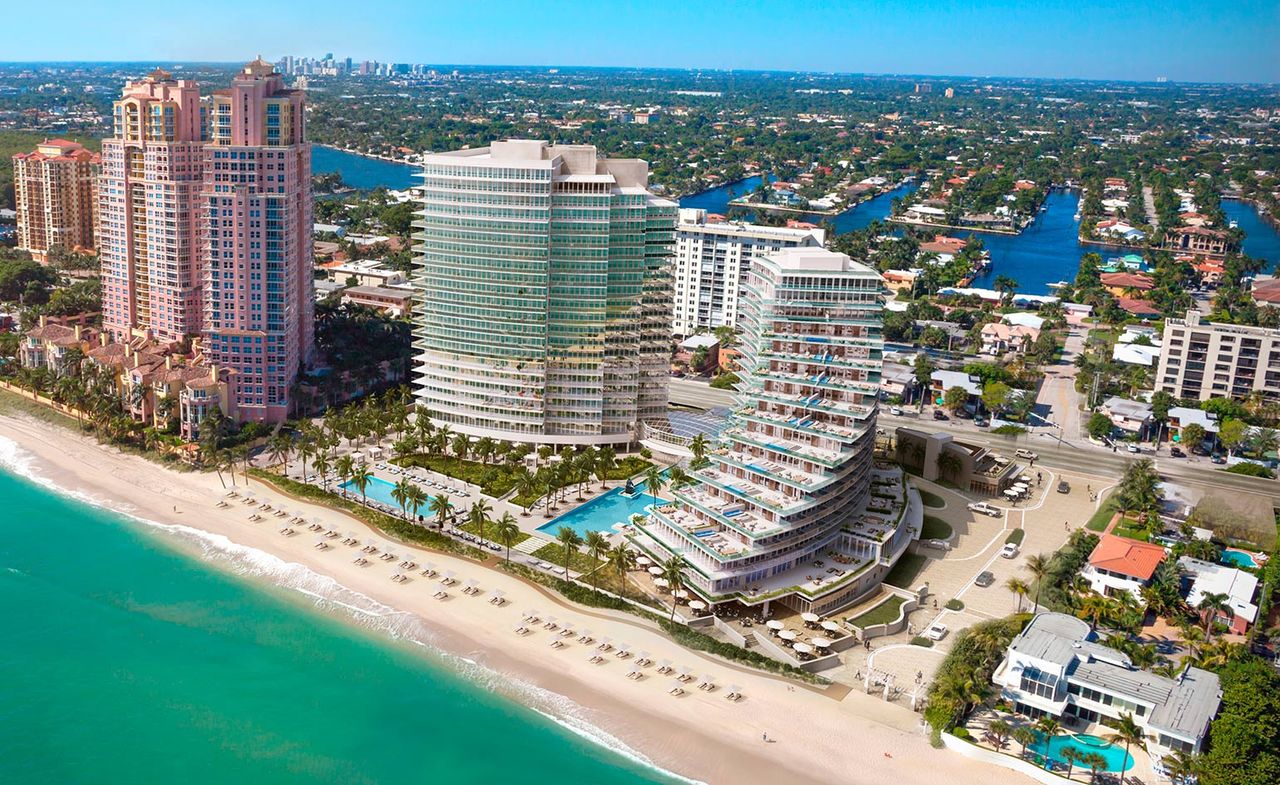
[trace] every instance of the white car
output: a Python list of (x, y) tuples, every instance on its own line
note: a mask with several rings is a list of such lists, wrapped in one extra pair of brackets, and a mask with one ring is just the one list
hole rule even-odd
[(1020, 448), (1015, 451), (1015, 456), (1028, 460), (1035, 460), (1038, 458), (1038, 454), (1031, 450), (1024, 448)]
[(899, 406), (894, 406), (890, 408), (890, 414), (894, 416), (903, 416), (903, 411)]
[(994, 517), (999, 517), (1003, 514), (1001, 509), (985, 502), (975, 502), (967, 505), (967, 510), (977, 513), (987, 515)]
[(1010, 542), (1005, 544), (999, 554), (1002, 558), (1011, 559), (1015, 558), (1019, 552), (1019, 546), (1015, 543)]
[(946, 625), (940, 622), (936, 622), (932, 624), (922, 633), (925, 638), (935, 641), (941, 641), (948, 633), (948, 629)]

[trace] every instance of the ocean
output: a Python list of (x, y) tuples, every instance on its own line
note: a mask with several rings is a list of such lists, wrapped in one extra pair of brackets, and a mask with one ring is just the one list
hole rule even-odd
[(23, 476), (30, 471), (12, 442), (0, 441), (0, 607), (0, 782), (10, 785), (58, 783), (207, 784), (308, 783), (591, 783), (602, 785), (675, 782), (588, 724), (568, 701), (431, 648), (431, 632), (420, 621), (333, 586), (332, 581), (258, 552), (181, 527), (144, 523), (63, 495)]

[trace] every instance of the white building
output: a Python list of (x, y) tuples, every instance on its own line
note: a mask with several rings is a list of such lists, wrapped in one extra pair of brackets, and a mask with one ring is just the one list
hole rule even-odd
[(1244, 398), (1256, 391), (1271, 399), (1280, 399), (1280, 330), (1269, 328), (1208, 322), (1197, 310), (1190, 310), (1184, 319), (1168, 319), (1165, 323), (1159, 367), (1156, 378), (1156, 389), (1165, 391), (1177, 398), (1200, 400), (1222, 397)]
[(825, 230), (758, 226), (751, 224), (709, 220), (706, 209), (679, 209), (674, 274), (674, 304), (672, 331), (675, 335), (687, 336), (701, 328), (711, 328), (736, 325), (740, 295), (740, 284), (746, 280), (752, 257), (792, 247), (821, 247), (825, 239)]
[(1030, 717), (1053, 716), (1072, 728), (1129, 715), (1144, 730), (1153, 759), (1173, 750), (1200, 751), (1221, 701), (1221, 686), (1216, 674), (1189, 666), (1175, 678), (1167, 678), (1136, 668), (1127, 655), (1098, 643), (1087, 622), (1061, 613), (1046, 612), (1036, 615), (1027, 627), (1010, 643), (1004, 659), (993, 675), (993, 681), (1001, 690), (1001, 697), (1012, 702), (1017, 712)]
[(1150, 583), (1157, 569), (1167, 555), (1164, 547), (1105, 533), (1089, 557), (1088, 562), (1080, 571), (1080, 575), (1087, 581), (1094, 592), (1108, 597), (1127, 592), (1141, 603), (1141, 589)]

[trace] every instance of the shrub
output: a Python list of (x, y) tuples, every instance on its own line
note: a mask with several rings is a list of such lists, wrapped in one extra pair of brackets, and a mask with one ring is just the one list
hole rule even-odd
[(1242, 462), (1227, 467), (1224, 471), (1236, 474), (1271, 479), (1275, 479), (1275, 473), (1264, 465), (1249, 462)]
[(911, 639), (910, 644), (926, 648), (933, 648), (933, 641), (922, 636), (916, 636)]
[(946, 602), (944, 607), (948, 610), (957, 611), (963, 610), (965, 606), (963, 602), (956, 598), (952, 598)]
[(1026, 428), (1011, 424), (1004, 424), (992, 430), (992, 433), (1004, 436), (1017, 436), (1026, 433)]
[(949, 731), (952, 735), (963, 740), (970, 741), (973, 739), (966, 727), (958, 726)]
[(735, 373), (727, 372), (719, 375), (710, 382), (710, 387), (718, 389), (733, 389), (740, 379)]
[(1016, 614), (1005, 618), (982, 622), (957, 633), (951, 648), (936, 672), (929, 692), (925, 718), (936, 733), (955, 727), (972, 705), (974, 698), (969, 686), (975, 683), (988, 686), (992, 674), (1001, 660), (1008, 645), (1031, 618), (1031, 614)]
[(1006, 544), (1011, 543), (1020, 545), (1024, 539), (1025, 533), (1024, 529), (1019, 528), (1012, 531), (1006, 538), (1005, 542)]

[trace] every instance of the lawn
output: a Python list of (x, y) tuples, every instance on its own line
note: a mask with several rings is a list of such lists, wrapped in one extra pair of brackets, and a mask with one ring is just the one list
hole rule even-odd
[(392, 463), (403, 466), (416, 466), (479, 486), (484, 494), (496, 498), (504, 497), (513, 487), (516, 481), (516, 472), (502, 465), (486, 465), (476, 461), (461, 459), (456, 457), (421, 453), (392, 460)]
[(923, 519), (923, 525), (921, 539), (934, 539), (949, 540), (953, 533), (953, 528), (945, 521), (937, 517), (929, 515), (925, 515)]
[(1112, 534), (1130, 539), (1146, 542), (1149, 538), (1149, 534), (1146, 530), (1136, 527), (1126, 526), (1124, 520), (1113, 529)]
[(849, 624), (863, 629), (877, 625), (890, 623), (898, 618), (900, 609), (905, 602), (903, 598), (893, 595), (886, 600), (871, 608), (858, 616), (847, 619)]
[[(484, 537), (490, 541), (497, 543), (496, 533), (497, 529), (495, 524), (491, 522), (484, 527)], [(461, 530), (476, 536), (480, 536), (479, 527), (469, 522), (455, 527)], [(513, 548), (522, 542), (530, 538), (531, 535), (521, 530), (512, 541), (511, 546)]]
[(1096, 512), (1092, 515), (1087, 523), (1085, 528), (1091, 531), (1098, 532), (1102, 532), (1109, 523), (1116, 511), (1113, 500), (1109, 498), (1100, 505)]
[(946, 506), (946, 501), (938, 495), (923, 489), (918, 489), (922, 501), (925, 506), (933, 508), (942, 508)]
[(927, 560), (925, 556), (913, 553), (905, 553), (885, 578), (884, 583), (901, 588), (910, 588), (919, 573), (924, 566)]

